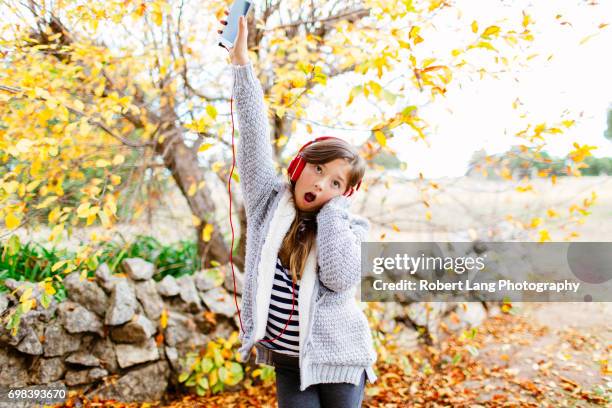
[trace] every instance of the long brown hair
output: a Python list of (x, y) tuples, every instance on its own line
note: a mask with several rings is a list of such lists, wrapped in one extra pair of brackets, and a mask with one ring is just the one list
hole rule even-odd
[[(279, 256), (282, 264), (291, 271), (294, 283), (301, 278), (308, 255), (316, 240), (317, 227), (316, 220), (316, 213), (305, 213), (296, 208), (296, 216), (292, 223), (290, 228), (284, 239), (279, 252)], [(365, 173), (366, 164), (356, 148), (344, 140), (334, 138), (316, 142), (306, 147), (301, 153), (305, 161), (312, 164), (325, 164), (339, 158), (344, 159), (351, 165), (347, 183), (347, 188), (356, 186), (363, 177)], [(292, 201), (294, 199), (295, 183), (291, 182)]]

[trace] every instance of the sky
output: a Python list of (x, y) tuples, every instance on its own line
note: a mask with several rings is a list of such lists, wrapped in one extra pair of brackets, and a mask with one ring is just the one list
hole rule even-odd
[[(533, 124), (544, 122), (551, 125), (563, 119), (576, 119), (576, 124), (561, 135), (549, 136), (546, 151), (557, 156), (564, 156), (571, 150), (574, 142), (597, 146), (592, 155), (599, 157), (612, 157), (612, 141), (604, 138), (603, 133), (607, 126), (606, 115), (608, 107), (612, 107), (612, 25), (600, 30), (598, 26), (602, 23), (612, 23), (612, 1), (601, 1), (595, 7), (581, 0), (532, 1), (514, 1), (460, 1), (456, 3), (467, 26), (475, 19), (481, 28), (494, 24), (503, 27), (521, 20), (521, 11), (526, 9), (535, 22), (532, 28), (535, 40), (528, 52), (539, 56), (529, 61), (529, 67), (500, 78), (469, 81), (458, 79), (462, 86), (449, 87), (446, 97), (424, 107), (420, 112), (431, 126), (428, 144), (410, 141), (400, 130), (387, 143), (407, 165), (405, 176), (416, 177), (421, 172), (428, 178), (453, 177), (465, 174), (469, 160), (474, 151), (484, 148), (489, 154), (503, 152), (512, 146), (524, 142), (513, 135), (527, 124), (512, 107), (512, 102), (518, 97), (523, 104), (521, 111), (526, 111)], [(441, 50), (448, 47), (449, 37), (457, 34), (445, 28), (444, 23), (456, 25), (457, 13), (436, 17), (436, 32), (425, 37), (432, 49)], [(344, 102), (351, 87), (365, 80), (359, 74), (330, 82), (324, 93)], [(360, 143), (369, 136), (369, 132), (332, 129), (315, 125), (313, 135), (328, 134), (347, 138), (354, 143)], [(355, 120), (366, 111), (372, 112), (372, 106), (361, 100), (343, 114), (344, 119)], [(309, 107), (308, 119), (322, 123), (328, 110), (324, 103)], [(309, 136), (305, 134), (294, 139), (295, 146), (308, 140)], [(409, 94), (408, 99), (419, 100), (422, 96)], [(581, 45), (581, 39), (596, 33)], [(559, 24), (565, 20), (572, 24)]]

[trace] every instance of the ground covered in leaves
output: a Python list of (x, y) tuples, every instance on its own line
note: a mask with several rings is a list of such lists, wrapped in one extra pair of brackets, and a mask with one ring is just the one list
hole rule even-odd
[[(418, 352), (391, 347), (384, 361), (379, 361), (376, 367), (379, 377), (375, 384), (367, 384), (364, 407), (593, 407), (607, 407), (612, 405), (612, 377), (610, 355), (612, 351), (612, 329), (607, 320), (611, 317), (609, 304), (543, 304), (517, 304), (509, 313), (502, 313), (490, 318), (478, 329), (447, 337), (436, 346), (422, 346)], [(229, 392), (210, 397), (178, 396), (168, 403), (124, 404), (108, 401), (87, 401), (76, 395), (63, 406), (69, 407), (81, 405), (127, 407), (224, 407), (276, 407), (275, 387), (273, 383), (263, 384), (259, 383), (235, 392)]]

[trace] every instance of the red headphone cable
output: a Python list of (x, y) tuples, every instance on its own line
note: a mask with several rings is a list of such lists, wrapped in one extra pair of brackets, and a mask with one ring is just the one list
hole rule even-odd
[[(232, 150), (232, 165), (228, 179), (229, 212), (229, 216), (231, 231), (231, 244), (229, 257), (231, 269), (234, 289), (233, 293), (235, 304), (239, 317), (240, 327), (243, 333), (245, 332), (242, 322), (241, 315), (237, 300), (236, 292), (237, 290), (233, 260), (233, 252), (234, 248), (235, 234), (232, 219), (232, 204), (231, 185), (231, 181), (235, 165), (235, 149), (234, 134), (233, 105), (233, 89), (232, 91), (232, 95), (230, 99), (230, 112), (232, 127), (232, 140), (231, 144)], [(295, 304), (295, 283), (292, 278), (292, 309), (288, 319), (280, 333), (273, 339), (260, 339), (259, 342), (272, 342), (280, 338), (285, 331), (293, 315)], [(228, 52), (230, 51), (227, 47), (223, 46)]]

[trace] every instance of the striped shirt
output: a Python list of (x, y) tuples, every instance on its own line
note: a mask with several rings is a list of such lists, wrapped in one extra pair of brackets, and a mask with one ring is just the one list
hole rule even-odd
[(263, 338), (271, 340), (276, 338), (285, 326), (291, 314), (290, 321), (282, 335), (277, 340), (261, 342), (263, 345), (279, 353), (290, 355), (299, 355), (299, 325), (298, 304), (299, 284), (295, 283), (295, 297), (293, 309), (293, 313), (291, 316), (293, 295), (292, 278), (290, 272), (281, 264), (280, 259), (277, 258), (276, 268), (274, 278), (265, 337)]

